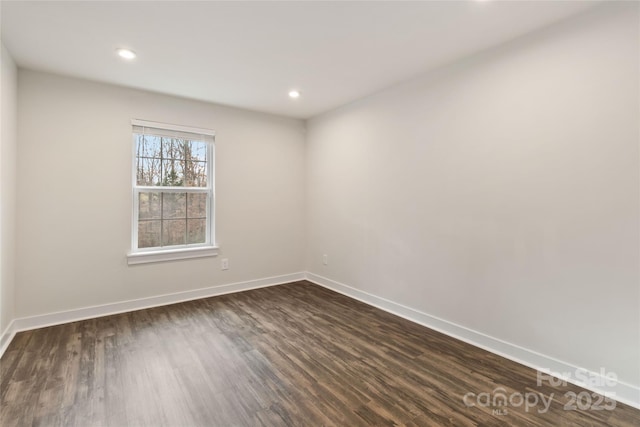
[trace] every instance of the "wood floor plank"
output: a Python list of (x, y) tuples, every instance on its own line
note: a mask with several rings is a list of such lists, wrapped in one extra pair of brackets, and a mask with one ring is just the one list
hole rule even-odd
[[(571, 383), (552, 388), (549, 384), (536, 385), (536, 371), (305, 281), (66, 324), (17, 334), (0, 361), (0, 426), (23, 426), (301, 426), (639, 426), (640, 411), (618, 403), (614, 410), (565, 410), (567, 392), (585, 392)], [(463, 399), (466, 393), (489, 394), (498, 392), (544, 397), (550, 404), (543, 412), (540, 402), (535, 407), (488, 405), (466, 406)]]

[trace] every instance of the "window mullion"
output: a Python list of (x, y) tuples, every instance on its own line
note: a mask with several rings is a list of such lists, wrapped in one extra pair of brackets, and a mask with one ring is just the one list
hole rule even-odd
[(194, 193), (207, 193), (211, 191), (211, 189), (207, 187), (173, 187), (151, 186), (134, 186), (135, 189), (142, 192), (149, 192), (182, 193), (187, 193), (185, 192)]

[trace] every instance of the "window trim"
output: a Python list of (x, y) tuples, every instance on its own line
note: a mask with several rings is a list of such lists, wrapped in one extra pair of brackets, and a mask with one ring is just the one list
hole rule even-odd
[(219, 248), (214, 245), (212, 246), (190, 247), (182, 247), (178, 249), (160, 250), (141, 252), (132, 252), (127, 255), (127, 259), (128, 265), (134, 265), (139, 264), (161, 262), (208, 257), (217, 256)]
[[(127, 261), (129, 265), (147, 263), (216, 256), (219, 249), (215, 241), (215, 176), (214, 172), (215, 156), (215, 132), (207, 129), (133, 119), (131, 123), (132, 127), (138, 126), (164, 130), (190, 133), (203, 135), (211, 137), (212, 141), (207, 141), (208, 146), (207, 153), (207, 187), (173, 187), (137, 186), (136, 151), (136, 132), (132, 132), (132, 149), (131, 168), (132, 173), (131, 188), (132, 192), (131, 241), (130, 251), (127, 255)], [(138, 213), (138, 194), (145, 191), (165, 193), (170, 192), (193, 193), (205, 193), (210, 195), (207, 205), (207, 228), (206, 239), (204, 243), (165, 246), (148, 248), (138, 248)]]
[(131, 119), (131, 126), (136, 126), (152, 128), (164, 130), (183, 132), (194, 134), (206, 135), (215, 138), (215, 131), (209, 129), (179, 125), (135, 119)]

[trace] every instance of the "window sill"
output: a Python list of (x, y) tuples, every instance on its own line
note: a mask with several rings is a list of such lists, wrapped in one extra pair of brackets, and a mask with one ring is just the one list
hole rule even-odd
[(171, 261), (196, 258), (217, 256), (219, 248), (215, 246), (207, 246), (205, 247), (189, 248), (173, 249), (157, 251), (143, 252), (129, 253), (127, 256), (128, 265)]

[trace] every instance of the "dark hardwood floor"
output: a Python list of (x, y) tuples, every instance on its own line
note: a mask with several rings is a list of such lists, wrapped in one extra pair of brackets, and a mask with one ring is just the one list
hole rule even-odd
[[(348, 426), (469, 426), (473, 425), (536, 426), (640, 426), (640, 411), (618, 403), (614, 410), (565, 410), (568, 392), (580, 393), (584, 390), (571, 385), (553, 388), (546, 384), (536, 386), (536, 371), (312, 284), (300, 282), (78, 322), (19, 333), (0, 361), (0, 426), (37, 426)], [(482, 405), (488, 395), (493, 397), (502, 391), (513, 404)], [(517, 394), (533, 403), (534, 394), (541, 400), (527, 410)], [(546, 412), (541, 395), (551, 404)]]

